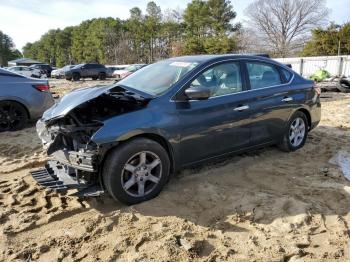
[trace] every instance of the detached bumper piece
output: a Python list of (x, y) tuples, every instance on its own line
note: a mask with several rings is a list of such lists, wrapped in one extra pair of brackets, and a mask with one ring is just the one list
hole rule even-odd
[(71, 195), (80, 197), (85, 196), (98, 196), (104, 193), (103, 189), (97, 185), (88, 185), (80, 182), (77, 178), (77, 174), (76, 170), (72, 168), (57, 161), (48, 161), (44, 168), (42, 169), (30, 172), (32, 176), (37, 182), (41, 186), (54, 190), (60, 193), (64, 193), (71, 189), (76, 189), (79, 191)]

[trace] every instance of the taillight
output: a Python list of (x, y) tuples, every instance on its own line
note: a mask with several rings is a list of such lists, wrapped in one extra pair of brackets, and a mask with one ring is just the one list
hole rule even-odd
[(37, 89), (37, 90), (42, 92), (45, 91), (49, 91), (50, 88), (49, 85), (41, 84), (37, 85), (33, 85), (33, 87)]
[(320, 96), (321, 92), (321, 88), (319, 87), (315, 81), (314, 82), (313, 87), (318, 96)]

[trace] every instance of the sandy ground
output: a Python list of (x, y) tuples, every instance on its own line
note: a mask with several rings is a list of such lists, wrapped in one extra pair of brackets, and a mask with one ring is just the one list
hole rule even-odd
[[(117, 261), (335, 261), (350, 261), (350, 182), (346, 181), (338, 167), (329, 163), (329, 159), (340, 150), (350, 151), (350, 94), (330, 92), (323, 94), (323, 115), (321, 125), (311, 132), (304, 148), (294, 153), (284, 153), (273, 147), (183, 171), (175, 176), (155, 200), (129, 207), (112, 201), (108, 196), (88, 199), (80, 199), (48, 191), (37, 186), (31, 177), (27, 175), (29, 171), (42, 165), (47, 160), (33, 126), (18, 132), (0, 133), (0, 261)], [(52, 91), (60, 95), (75, 87), (91, 85), (101, 82), (88, 81), (72, 84), (64, 80), (51, 82)]]

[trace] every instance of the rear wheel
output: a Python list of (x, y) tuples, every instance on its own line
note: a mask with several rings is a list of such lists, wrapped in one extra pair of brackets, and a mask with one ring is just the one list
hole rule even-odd
[(158, 143), (152, 140), (141, 138), (137, 138), (116, 148), (108, 155), (104, 165), (102, 174), (104, 185), (110, 195), (115, 199), (127, 204), (134, 204), (149, 200), (157, 196), (161, 191), (168, 180), (170, 167), (170, 163), (168, 155), (165, 149)]
[(304, 146), (307, 137), (308, 131), (308, 122), (306, 117), (304, 113), (299, 111), (297, 111), (291, 118), (289, 122), (288, 127), (283, 137), (283, 138), (282, 142), (278, 145), (281, 150), (288, 152), (294, 151)]
[(28, 116), (25, 108), (20, 104), (15, 102), (9, 101), (1, 101), (0, 104), (0, 132), (5, 131), (13, 131), (22, 129), (26, 125), (28, 118)]
[(99, 80), (105, 80), (106, 78), (106, 74), (104, 73), (100, 73), (99, 76)]

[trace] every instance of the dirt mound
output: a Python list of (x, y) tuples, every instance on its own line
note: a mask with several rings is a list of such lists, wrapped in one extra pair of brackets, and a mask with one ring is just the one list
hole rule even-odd
[(6, 180), (0, 181), (0, 204), (2, 208), (1, 218), (1, 222), (3, 226), (3, 233), (7, 235), (11, 235), (38, 227), (44, 224), (70, 216), (85, 207), (84, 203), (79, 201), (78, 199), (60, 195), (55, 192), (44, 190), (37, 186), (31, 177), (27, 176), (20, 179), (16, 179), (10, 182)]
[(43, 149), (41, 142), (36, 133), (34, 126), (15, 132), (6, 132), (0, 133), (0, 137), (1, 141), (0, 146), (0, 175), (21, 170), (27, 168), (34, 168), (42, 165), (47, 159), (46, 154)]

